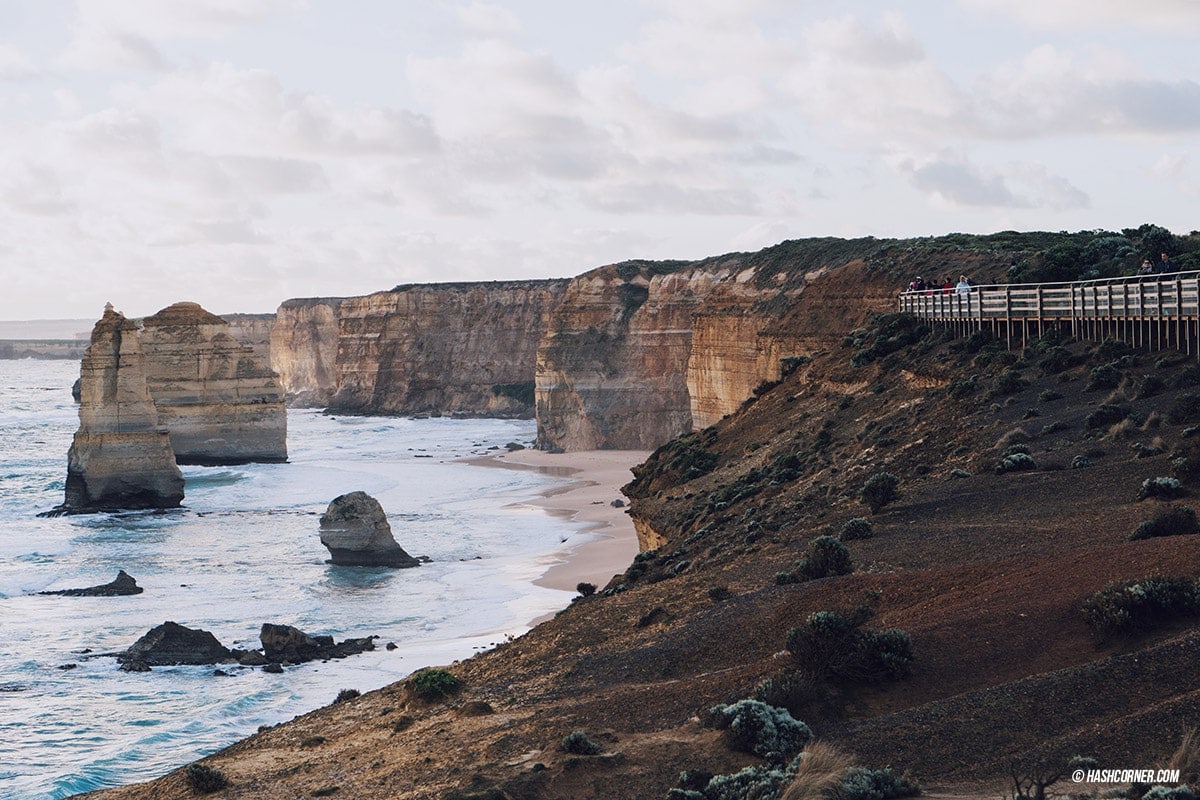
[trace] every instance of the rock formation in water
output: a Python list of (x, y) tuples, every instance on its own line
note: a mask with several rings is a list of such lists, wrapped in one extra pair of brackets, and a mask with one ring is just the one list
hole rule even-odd
[(193, 665), (205, 665), (232, 661), (233, 654), (219, 642), (213, 634), (207, 631), (187, 628), (174, 622), (168, 621), (151, 629), (125, 651), (116, 656), (122, 664), (139, 663), (148, 666), (160, 666), (186, 664)]
[(43, 591), (37, 594), (44, 595), (53, 595), (77, 597), (107, 596), (123, 596), (139, 594), (143, 592), (142, 588), (138, 586), (135, 579), (123, 570), (119, 570), (116, 578), (109, 583), (85, 588)]
[(289, 300), (280, 306), (272, 336), (272, 363), (293, 403), (328, 406), (329, 411), (372, 414), (425, 414), (512, 417), (532, 417), (534, 405), (534, 376), (538, 342), (567, 284), (566, 279), (516, 282), (456, 283), (407, 286), (356, 298)]
[(360, 490), (334, 498), (320, 519), (320, 541), (330, 550), (331, 558), (328, 562), (336, 565), (359, 566), (414, 567), (420, 565), (420, 560), (407, 554), (394, 539), (384, 511), (378, 501)]
[(180, 302), (142, 320), (142, 347), (146, 358), (148, 386), (161, 422), (168, 430), (177, 463), (210, 465), (286, 461), (286, 413), (282, 391), (275, 375), (251, 347), (233, 336), (229, 323), (194, 303)]
[(263, 656), (267, 662), (274, 663), (286, 662), (296, 664), (319, 659), (342, 658), (375, 649), (374, 640), (376, 636), (349, 639), (336, 643), (331, 635), (310, 635), (292, 626), (264, 623), (260, 632)]
[(177, 507), (183, 499), (184, 481), (173, 454), (166, 429), (161, 426), (146, 383), (146, 366), (140, 343), (137, 325), (109, 306), (92, 331), (91, 343), (81, 364), (80, 426), (69, 450), (65, 500), (58, 513), (83, 513), (95, 511)]

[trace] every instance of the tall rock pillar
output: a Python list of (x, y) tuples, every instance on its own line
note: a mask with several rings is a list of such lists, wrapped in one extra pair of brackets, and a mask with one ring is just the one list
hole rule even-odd
[(80, 425), (69, 450), (65, 501), (60, 510), (67, 513), (177, 507), (183, 499), (184, 481), (173, 454), (166, 429), (161, 426), (147, 386), (145, 360), (141, 348), (137, 324), (112, 309), (111, 303), (94, 327), (81, 367)]

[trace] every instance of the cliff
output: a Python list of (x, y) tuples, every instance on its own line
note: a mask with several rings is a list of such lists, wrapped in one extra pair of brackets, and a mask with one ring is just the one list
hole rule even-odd
[(272, 362), (286, 391), (297, 404), (326, 405), (331, 412), (374, 414), (439, 414), (514, 417), (533, 415), (533, 378), (537, 344), (567, 283), (562, 280), (411, 285), (362, 297), (289, 300), (280, 306), (272, 336)]
[(252, 348), (255, 356), (263, 365), (270, 365), (270, 338), (275, 322), (275, 315), (271, 313), (255, 314), (243, 313), (219, 315), (229, 326), (229, 333), (244, 344)]
[(109, 510), (176, 507), (183, 499), (184, 481), (171, 449), (166, 429), (161, 426), (147, 386), (147, 370), (136, 323), (109, 307), (93, 329), (90, 343), (81, 365), (80, 426), (69, 449), (65, 501), (60, 510), (69, 513)]
[(282, 391), (274, 374), (250, 347), (232, 336), (229, 323), (194, 303), (175, 303), (142, 321), (142, 348), (145, 355), (147, 386), (157, 409), (159, 420), (168, 430), (177, 461), (184, 464), (230, 464), (286, 461), (286, 414)]

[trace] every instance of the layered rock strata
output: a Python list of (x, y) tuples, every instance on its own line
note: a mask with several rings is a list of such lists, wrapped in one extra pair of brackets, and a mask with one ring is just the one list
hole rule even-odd
[(161, 425), (147, 386), (146, 367), (136, 324), (108, 306), (93, 330), (91, 341), (81, 365), (80, 426), (69, 449), (65, 502), (59, 509), (62, 513), (177, 507), (183, 499), (184, 481), (172, 451), (167, 430)]
[(276, 376), (251, 346), (236, 338), (229, 323), (194, 303), (180, 302), (142, 320), (142, 346), (146, 360), (148, 386), (162, 424), (168, 429), (177, 463), (212, 465), (286, 461), (286, 412), (283, 393)]
[(356, 298), (289, 300), (280, 306), (272, 336), (272, 363), (294, 404), (318, 404), (340, 413), (527, 417), (533, 415), (535, 367), (539, 340), (568, 283), (564, 280), (435, 284), (407, 286)]
[(420, 560), (409, 555), (395, 540), (384, 511), (378, 501), (364, 492), (357, 491), (334, 498), (320, 519), (320, 541), (331, 553), (330, 564), (352, 566), (381, 566), (402, 568), (419, 566)]

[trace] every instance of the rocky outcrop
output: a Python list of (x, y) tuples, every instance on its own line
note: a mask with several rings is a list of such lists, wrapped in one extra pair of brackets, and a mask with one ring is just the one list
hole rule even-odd
[(41, 591), (39, 595), (53, 595), (77, 597), (112, 596), (123, 596), (139, 594), (143, 592), (142, 588), (138, 586), (135, 579), (123, 570), (119, 570), (117, 577), (109, 583), (85, 588), (61, 590)]
[(147, 666), (188, 665), (203, 665), (227, 662), (233, 660), (233, 654), (219, 642), (213, 634), (207, 631), (187, 628), (174, 622), (169, 621), (155, 627), (141, 637), (125, 651), (116, 656), (122, 664), (139, 663)]
[(420, 561), (406, 553), (394, 539), (384, 511), (377, 500), (363, 492), (357, 491), (334, 498), (320, 519), (320, 538), (323, 545), (329, 549), (331, 556), (329, 564), (352, 566), (381, 566), (401, 568), (418, 566)]
[(214, 465), (286, 461), (286, 413), (281, 386), (266, 362), (257, 356), (253, 348), (236, 338), (229, 323), (194, 303), (180, 302), (142, 320), (142, 348), (145, 354), (148, 386), (161, 422), (168, 430), (177, 463)]
[(80, 426), (69, 449), (65, 502), (57, 511), (62, 513), (176, 507), (183, 499), (184, 480), (173, 455), (166, 429), (161, 426), (147, 387), (145, 362), (136, 324), (108, 306), (93, 330), (91, 341), (81, 366)]
[(270, 336), (274, 326), (276, 316), (272, 313), (259, 314), (238, 313), (220, 315), (230, 326), (229, 331), (235, 338), (252, 349), (261, 364), (270, 366)]
[(437, 284), (406, 286), (358, 298), (290, 300), (280, 306), (272, 336), (272, 361), (286, 392), (298, 402), (322, 404), (341, 413), (524, 417), (533, 416), (533, 385), (538, 343), (551, 315), (566, 287), (566, 280)]

